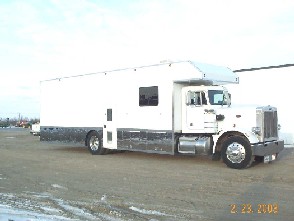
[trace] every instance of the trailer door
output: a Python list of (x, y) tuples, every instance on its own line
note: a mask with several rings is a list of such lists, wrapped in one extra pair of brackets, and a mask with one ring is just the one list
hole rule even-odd
[(103, 129), (103, 147), (110, 149), (117, 149), (117, 129), (115, 126), (113, 113), (113, 109), (111, 108), (107, 108), (105, 116), (106, 116), (105, 123)]

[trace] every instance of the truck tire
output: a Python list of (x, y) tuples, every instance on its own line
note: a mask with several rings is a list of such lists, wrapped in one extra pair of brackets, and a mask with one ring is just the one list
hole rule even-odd
[(107, 152), (105, 148), (103, 148), (103, 144), (102, 139), (98, 132), (96, 131), (92, 131), (88, 134), (87, 139), (87, 145), (88, 149), (92, 155), (102, 155), (107, 153), (105, 152)]
[(223, 142), (221, 152), (222, 159), (225, 164), (229, 167), (235, 169), (243, 169), (249, 167), (252, 163), (254, 159), (253, 155), (252, 157), (252, 152), (250, 144), (246, 139), (240, 136), (231, 136)]

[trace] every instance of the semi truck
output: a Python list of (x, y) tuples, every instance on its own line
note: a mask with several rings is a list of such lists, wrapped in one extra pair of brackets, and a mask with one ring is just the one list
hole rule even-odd
[(276, 160), (278, 153), (284, 149), (284, 141), (279, 138), (278, 134), (279, 130), (277, 108), (272, 106), (262, 106), (250, 108), (241, 107), (234, 107), (231, 102), (231, 95), (224, 85), (229, 84), (239, 84), (238, 75), (226, 67), (190, 61), (168, 61), (158, 64), (64, 77), (41, 81), (40, 141), (56, 141), (76, 143), (81, 143), (86, 146), (92, 155), (102, 155), (115, 150), (139, 151), (149, 153), (155, 153), (175, 155), (211, 155), (213, 160), (222, 160), (229, 168), (240, 169), (250, 167), (251, 163), (258, 158), (266, 162)]

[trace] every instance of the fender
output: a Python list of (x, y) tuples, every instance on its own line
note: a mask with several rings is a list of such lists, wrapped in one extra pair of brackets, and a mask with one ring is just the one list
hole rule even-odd
[(247, 138), (250, 144), (254, 144), (259, 143), (259, 139), (258, 139), (257, 135), (247, 129), (240, 127), (234, 127), (230, 128), (226, 128), (226, 130), (219, 131), (219, 133), (214, 135), (212, 135), (213, 141), (213, 153), (217, 152), (215, 151), (220, 151), (220, 145), (227, 136), (243, 136)]

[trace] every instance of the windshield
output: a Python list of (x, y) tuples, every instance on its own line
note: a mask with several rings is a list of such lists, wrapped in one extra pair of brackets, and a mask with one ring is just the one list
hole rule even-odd
[(209, 90), (208, 93), (209, 99), (209, 103), (212, 105), (228, 105), (229, 101), (228, 103), (228, 96), (225, 95), (228, 94), (224, 92), (226, 91), (220, 90)]

